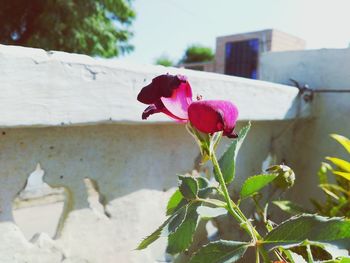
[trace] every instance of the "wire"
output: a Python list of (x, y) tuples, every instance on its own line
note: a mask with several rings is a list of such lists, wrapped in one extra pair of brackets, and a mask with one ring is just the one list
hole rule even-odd
[(318, 93), (350, 93), (350, 89), (309, 89), (313, 91), (311, 92)]
[(293, 88), (294, 87), (298, 88), (300, 93), (302, 94), (306, 92), (317, 93), (350, 93), (350, 89), (333, 89), (321, 88), (316, 89), (310, 88), (308, 84), (301, 85), (300, 82), (290, 78), (290, 81), (294, 84)]

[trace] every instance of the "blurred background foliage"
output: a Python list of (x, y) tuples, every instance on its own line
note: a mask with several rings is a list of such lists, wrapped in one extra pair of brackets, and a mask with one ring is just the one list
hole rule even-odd
[(160, 65), (168, 67), (173, 66), (177, 65), (176, 64), (175, 62), (170, 59), (167, 55), (162, 55), (156, 59), (155, 62), (156, 65)]
[[(318, 173), (319, 181), (320, 182), (319, 187), (322, 189), (326, 196), (325, 200), (321, 201), (320, 200), (312, 199), (312, 202), (316, 208), (316, 212), (322, 215), (333, 217), (338, 216), (346, 217), (350, 218), (350, 164), (349, 160), (331, 156), (326, 157), (327, 162), (322, 162), (321, 166)], [(331, 137), (341, 145), (348, 154), (350, 154), (350, 139), (346, 137), (339, 135), (335, 134), (331, 134)], [(334, 178), (329, 178), (329, 174), (333, 174)]]
[(25, 46), (76, 53), (83, 53), (88, 55), (106, 57), (114, 57), (124, 53), (132, 51), (133, 47), (128, 42), (132, 34), (130, 27), (135, 17), (135, 12), (132, 6), (132, 0), (24, 0), (0, 0), (0, 43), (3, 44)]
[(213, 60), (214, 56), (214, 53), (210, 47), (203, 46), (198, 44), (194, 44), (186, 48), (183, 58), (181, 60), (182, 63), (204, 62), (210, 61)]
[(176, 66), (180, 65), (184, 63), (188, 63), (207, 62), (212, 61), (214, 58), (214, 52), (210, 47), (204, 46), (200, 44), (192, 44), (185, 49), (182, 58), (177, 61), (179, 62), (176, 62), (171, 59), (166, 55), (164, 54), (160, 56), (156, 59), (154, 63), (157, 65), (170, 66)]

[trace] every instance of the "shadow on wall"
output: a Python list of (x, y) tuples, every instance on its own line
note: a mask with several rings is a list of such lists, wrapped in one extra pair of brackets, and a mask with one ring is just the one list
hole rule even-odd
[(45, 174), (44, 181), (52, 187), (57, 188), (64, 187), (67, 197), (67, 201), (65, 205), (65, 213), (90, 207), (86, 185), (86, 178), (90, 179), (90, 189), (93, 188), (100, 193), (100, 201), (105, 206), (105, 214), (109, 217), (113, 217), (115, 211), (108, 204), (119, 197), (123, 196), (141, 189), (154, 189), (160, 191), (164, 191), (176, 185), (176, 179), (174, 175), (180, 171), (185, 172), (193, 168), (195, 157), (198, 153), (195, 143), (191, 148), (191, 139), (186, 133), (184, 127), (175, 125), (168, 126), (102, 125), (101, 126), (58, 128), (12, 129), (7, 130), (1, 143), (2, 153), (0, 160), (3, 174), (0, 178), (2, 185), (12, 185), (11, 189), (3, 193), (9, 201), (1, 214), (2, 220), (12, 220), (12, 209), (10, 204), (26, 183), (28, 170), (40, 163)]
[[(50, 243), (63, 249), (65, 257), (73, 257), (84, 258), (94, 262), (102, 257), (107, 262), (114, 262), (116, 257), (123, 262), (133, 262), (128, 260), (133, 253), (135, 258), (142, 259), (148, 253), (153, 255), (147, 262), (153, 262), (155, 255), (163, 254), (164, 248), (154, 247), (147, 251), (131, 252), (140, 240), (159, 226), (165, 216), (165, 207), (172, 188), (177, 184), (177, 174), (187, 172), (198, 166), (198, 147), (183, 125), (107, 125), (76, 127), (37, 128), (23, 129), (7, 129), (2, 137), (1, 145), (0, 166), (2, 170), (0, 184), (10, 186), (1, 190), (0, 194), (3, 200), (1, 217), (2, 221), (14, 222), (12, 216), (12, 204), (18, 194), (23, 198), (35, 179), (31, 177), (25, 188), (29, 171), (40, 164), (36, 171), (39, 183), (42, 175), (46, 184), (55, 189), (65, 189), (56, 191), (55, 203), (48, 207), (47, 203), (31, 208), (23, 208), (23, 203), (15, 201), (15, 206), (22, 205), (21, 209), (14, 210), (15, 220), (28, 239), (37, 231), (46, 231), (51, 236), (56, 232), (54, 243)], [(290, 121), (262, 122), (255, 122), (238, 156), (237, 175), (233, 188), (238, 191), (246, 176), (260, 173), (263, 162), (272, 149), (281, 161), (289, 148), (290, 141), (287, 134), (277, 138), (274, 146), (272, 138), (283, 131), (290, 125)], [(223, 152), (230, 140), (224, 139), (219, 149), (219, 155)], [(64, 207), (62, 212), (63, 198), (61, 193), (65, 194)], [(30, 219), (37, 220), (38, 224), (31, 224)], [(245, 123), (239, 122), (238, 131)], [(97, 248), (95, 244), (106, 244)], [(56, 230), (59, 215), (61, 219)]]

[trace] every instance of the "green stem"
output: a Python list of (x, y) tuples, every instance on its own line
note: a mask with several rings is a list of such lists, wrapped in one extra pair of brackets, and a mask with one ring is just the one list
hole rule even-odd
[(259, 251), (260, 250), (256, 249), (256, 263), (260, 263), (260, 256)]
[(261, 236), (251, 224), (251, 223), (245, 216), (240, 209), (231, 199), (228, 192), (218, 161), (214, 152), (211, 157), (212, 162), (218, 178), (219, 180), (220, 186), (224, 196), (227, 206), (229, 212), (238, 222), (243, 229), (252, 237), (255, 242), (260, 239), (261, 239)]
[(267, 251), (260, 245), (258, 246), (258, 250), (263, 259), (263, 262), (265, 263), (269, 263), (270, 261)]
[(307, 245), (306, 248), (308, 259), (308, 263), (314, 263), (314, 261), (310, 246), (311, 245)]
[(257, 211), (260, 216), (263, 220), (263, 222), (265, 226), (267, 231), (270, 232), (273, 228), (272, 226), (266, 218), (265, 212), (263, 208), (260, 205), (258, 201), (254, 195), (252, 198), (255, 204), (256, 208)]
[(219, 165), (218, 161), (214, 151), (211, 156), (210, 156), (216, 173), (217, 175), (222, 192), (223, 195), (227, 204), (227, 208), (229, 212), (239, 223), (241, 228), (245, 230), (251, 237), (253, 240), (257, 250), (257, 255), (256, 262), (260, 262), (259, 253), (262, 257), (264, 262), (270, 262), (269, 257), (267, 251), (263, 247), (259, 240), (263, 240), (261, 236), (246, 217), (240, 209), (230, 197), (225, 183), (224, 178)]
[[(263, 222), (266, 228), (267, 232), (270, 232), (273, 228), (274, 227), (270, 224), (269, 220), (267, 220), (266, 216), (265, 211), (260, 205), (257, 199), (256, 200), (256, 196), (253, 196), (252, 198), (255, 204), (256, 208), (257, 211), (260, 216), (263, 220)], [(279, 252), (281, 252), (277, 249), (275, 249), (274, 252), (277, 257), (280, 261), (286, 261), (283, 257)]]
[(290, 263), (296, 263), (293, 258), (289, 250), (285, 249), (281, 249), (288, 259)]

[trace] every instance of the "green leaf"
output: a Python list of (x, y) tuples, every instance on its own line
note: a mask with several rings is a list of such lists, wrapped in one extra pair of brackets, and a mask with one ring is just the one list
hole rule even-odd
[(205, 203), (211, 204), (217, 207), (225, 208), (226, 210), (227, 206), (227, 203), (223, 201), (216, 199), (207, 198), (206, 200), (205, 198)]
[(345, 257), (342, 258), (331, 260), (322, 261), (322, 263), (350, 263), (350, 258), (343, 258)]
[(317, 213), (321, 214), (325, 214), (325, 212), (324, 212), (328, 205), (327, 204), (325, 205), (322, 204), (318, 201), (312, 198), (310, 200), (311, 202), (315, 207), (317, 211)]
[(331, 134), (330, 136), (342, 145), (348, 152), (349, 154), (350, 152), (350, 140), (347, 138), (343, 136), (335, 134)]
[[(238, 151), (244, 140), (251, 126), (250, 121), (246, 126), (241, 129), (239, 133), (238, 138), (233, 140), (232, 142), (225, 152), (218, 161), (224, 178), (226, 184), (227, 184), (233, 181), (235, 176), (235, 164), (236, 158)], [(216, 173), (214, 168), (214, 173), (217, 181), (218, 181)]]
[(202, 176), (197, 176), (199, 177), (193, 177), (197, 180), (199, 189), (204, 189), (208, 187), (209, 187), (210, 183), (206, 178)]
[(197, 212), (203, 220), (204, 219), (211, 219), (222, 215), (226, 215), (228, 211), (225, 208), (221, 207), (214, 208), (206, 206), (201, 206), (197, 208)]
[[(340, 249), (334, 245), (315, 242), (308, 241), (304, 241), (300, 246), (291, 248), (294, 252), (300, 255), (307, 260), (308, 256), (308, 245), (310, 248), (310, 250), (312, 254), (313, 259), (317, 262), (339, 262), (337, 261), (333, 261), (337, 258), (343, 257), (344, 256), (348, 256), (348, 252), (347, 249)], [(300, 261), (295, 261), (298, 262)]]
[(243, 256), (250, 243), (234, 241), (220, 240), (218, 241), (212, 242), (204, 246), (193, 255), (189, 262), (190, 263), (230, 263), (235, 262)]
[(209, 152), (211, 156), (214, 152), (215, 152), (218, 145), (221, 140), (223, 132), (218, 132), (214, 133), (214, 134), (210, 136), (210, 141)]
[(191, 244), (193, 240), (193, 236), (197, 227), (199, 219), (199, 217), (196, 210), (200, 204), (196, 203), (188, 205), (186, 217), (185, 218), (181, 225), (176, 229), (176, 231), (168, 236), (168, 243), (167, 252), (171, 254), (176, 254), (181, 252), (188, 248), (190, 244)]
[(333, 171), (333, 174), (340, 176), (349, 181), (350, 181), (350, 173), (345, 172)]
[(186, 125), (186, 128), (189, 133), (193, 136), (199, 147), (202, 158), (202, 163), (204, 163), (210, 159), (210, 143), (211, 137), (209, 134), (201, 132), (194, 127), (189, 121)]
[(170, 215), (174, 213), (182, 201), (184, 200), (182, 195), (180, 191), (177, 189), (170, 198), (167, 205), (166, 211), (166, 215)]
[(339, 200), (339, 197), (337, 193), (335, 192), (337, 191), (334, 192), (335, 189), (328, 186), (331, 184), (320, 184), (319, 187), (328, 195), (332, 197), (337, 200)]
[(138, 246), (138, 247), (135, 249), (140, 250), (147, 248), (148, 246), (159, 238), (162, 232), (164, 227), (169, 223), (170, 219), (169, 217), (161, 226), (150, 235), (143, 240)]
[(307, 240), (311, 242), (315, 242), (323, 244), (331, 244), (336, 246), (339, 248), (350, 248), (350, 221), (342, 218), (328, 218), (316, 215), (311, 215), (305, 214), (300, 216), (294, 217), (284, 222), (268, 233), (263, 242), (266, 249), (270, 249), (278, 247), (282, 247), (286, 248), (298, 245)]
[(330, 161), (344, 172), (346, 172), (350, 173), (350, 163), (346, 161), (339, 158), (333, 157), (326, 157), (326, 159)]
[(343, 196), (340, 196), (338, 200), (338, 202), (337, 204), (333, 204), (332, 208), (330, 209), (329, 214), (331, 217), (334, 216), (336, 216), (340, 214), (340, 215), (342, 214), (341, 211), (342, 208), (348, 205), (348, 199)]
[(326, 183), (327, 184), (320, 184), (319, 187), (323, 189), (327, 189), (334, 192), (335, 193), (343, 193), (347, 195), (348, 193), (349, 192), (342, 187), (338, 185), (334, 184), (330, 184)]
[(287, 200), (283, 200), (279, 201), (273, 201), (272, 203), (279, 207), (282, 211), (286, 212), (293, 215), (304, 213), (308, 213), (310, 212), (306, 209), (305, 209), (299, 205)]
[(335, 258), (344, 257), (348, 256), (348, 252), (347, 249), (340, 249), (336, 246), (334, 246), (330, 244), (324, 244), (320, 245), (320, 247), (330, 254), (331, 256), (332, 254), (332, 258)]
[(215, 189), (216, 191), (216, 187), (210, 185), (209, 181), (204, 177), (200, 176), (201, 177), (195, 177), (196, 181), (197, 180), (199, 188), (198, 195), (198, 197), (203, 198), (207, 198)]
[(253, 195), (258, 192), (264, 187), (268, 185), (270, 183), (275, 179), (276, 179), (278, 175), (276, 174), (259, 174), (261, 175), (256, 175), (248, 178), (243, 184), (240, 194), (242, 199)]
[[(177, 211), (173, 210), (173, 214), (156, 230), (142, 241), (137, 248), (139, 250), (143, 249), (147, 247), (152, 243), (157, 240), (165, 229), (165, 227), (167, 231), (167, 235), (176, 231), (183, 222), (187, 214), (187, 212), (189, 204), (184, 204), (179, 209), (179, 205), (176, 207)], [(186, 201), (183, 199), (180, 203), (181, 205), (181, 202)]]
[(335, 260), (322, 261), (322, 263), (350, 263), (350, 258), (348, 257), (340, 257), (342, 258), (334, 259)]
[(173, 215), (170, 220), (168, 226), (168, 234), (174, 233), (178, 228), (184, 221), (187, 214), (187, 212), (189, 205), (186, 205), (179, 209), (176, 214)]
[(292, 263), (307, 263), (302, 256), (289, 250), (286, 250), (282, 248), (283, 252), (287, 255), (288, 260)]
[(317, 174), (319, 179), (320, 184), (324, 184), (328, 183), (327, 171), (332, 170), (332, 169), (331, 165), (325, 162), (322, 162), (319, 170)]
[(197, 198), (199, 188), (197, 180), (192, 176), (179, 176), (180, 183), (179, 188), (180, 191), (184, 198), (189, 199), (187, 200), (192, 200)]

